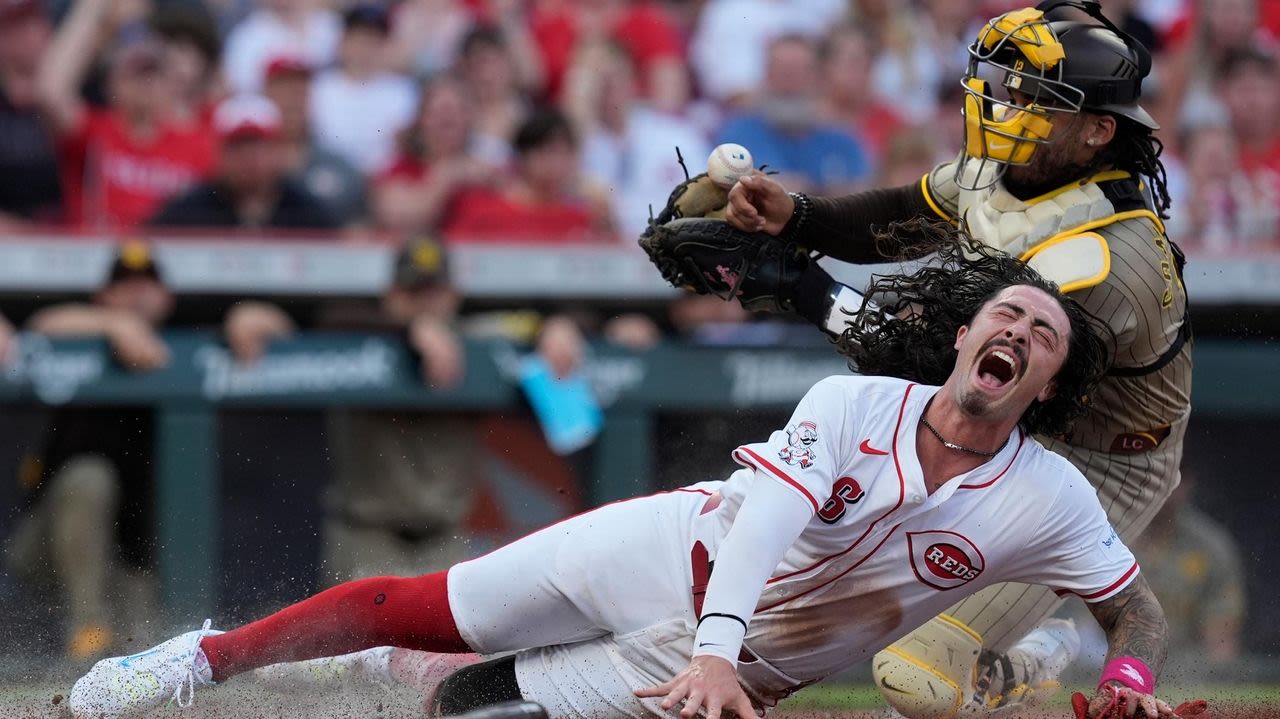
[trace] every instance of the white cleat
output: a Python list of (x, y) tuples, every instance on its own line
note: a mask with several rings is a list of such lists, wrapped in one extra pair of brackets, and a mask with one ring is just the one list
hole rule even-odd
[(201, 638), (222, 633), (209, 629), (210, 621), (206, 620), (201, 629), (185, 633), (138, 654), (100, 660), (72, 687), (68, 704), (74, 719), (121, 719), (134, 716), (172, 701), (184, 709), (192, 704), (196, 685), (213, 684), (211, 670), (200, 646)]
[(256, 682), (273, 690), (282, 691), (339, 688), (356, 684), (372, 684), (389, 691), (395, 683), (390, 670), (391, 647), (376, 647), (335, 657), (325, 657), (303, 661), (278, 663), (257, 669), (252, 673)]
[(1031, 679), (1031, 683), (1056, 682), (1058, 678), (1079, 654), (1081, 646), (1080, 637), (1073, 620), (1061, 619), (1048, 619), (1040, 627), (1028, 634), (1011, 648), (1011, 653), (1020, 651), (1029, 657), (1033, 657), (1039, 661), (1039, 669)]
[[(1061, 619), (1049, 619), (1020, 640), (1004, 655), (998, 658), (1005, 672), (1016, 666), (1022, 670), (1013, 676), (1002, 676), (1003, 682), (994, 682), (983, 691), (979, 691), (959, 712), (960, 717), (984, 717), (988, 719), (1017, 716), (1028, 709), (1041, 704), (1062, 687), (1057, 679), (1079, 654), (1081, 642), (1073, 621)], [(1019, 674), (1024, 678), (1019, 682)]]

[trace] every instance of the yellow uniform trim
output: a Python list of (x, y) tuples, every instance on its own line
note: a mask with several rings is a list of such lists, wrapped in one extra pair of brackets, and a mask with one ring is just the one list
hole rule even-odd
[(1129, 178), (1131, 176), (1129, 172), (1120, 170), (1111, 170), (1098, 173), (1081, 181), (1073, 182), (1031, 199), (1024, 201), (1028, 205), (1034, 205), (1053, 198), (1070, 190), (1092, 183)]
[(946, 613), (941, 613), (937, 615), (938, 619), (959, 629), (971, 636), (980, 646), (984, 643), (981, 635), (970, 627), (953, 616)]
[(932, 197), (928, 187), (928, 182), (929, 174), (925, 174), (921, 180), (921, 191), (928, 205), (940, 218), (949, 222), (954, 222), (954, 219), (936, 203)]
[(956, 716), (963, 702), (964, 694), (956, 682), (939, 671), (895, 646), (891, 645), (883, 650), (935, 677), (943, 683), (953, 689), (956, 697), (952, 711), (945, 719), (951, 719)]
[(1095, 286), (1103, 281), (1109, 275), (1111, 267), (1111, 260), (1109, 246), (1105, 238), (1094, 232), (1080, 232), (1072, 230), (1054, 236), (1030, 249), (1019, 258), (1024, 263), (1047, 248), (1077, 237), (1087, 236), (1095, 238), (1103, 246), (1103, 267), (1101, 271), (1093, 276), (1059, 285), (1059, 289), (1065, 294)]

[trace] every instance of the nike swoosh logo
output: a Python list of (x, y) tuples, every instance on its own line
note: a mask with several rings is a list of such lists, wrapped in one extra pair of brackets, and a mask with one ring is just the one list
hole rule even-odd
[(703, 642), (698, 644), (699, 649), (700, 648), (708, 646), (722, 646), (722, 644), (718, 643)]
[(881, 456), (889, 454), (887, 451), (876, 449), (870, 446), (869, 439), (864, 439), (859, 446), (859, 449), (862, 453), (870, 455), (877, 455)]
[(159, 647), (154, 647), (150, 649), (136, 654), (124, 657), (120, 659), (120, 666), (127, 668), (131, 666), (131, 660), (135, 660), (154, 653), (158, 651)]
[(901, 689), (897, 687), (893, 686), (888, 683), (886, 678), (881, 678), (881, 686), (887, 690), (899, 693), (907, 693), (906, 690)]

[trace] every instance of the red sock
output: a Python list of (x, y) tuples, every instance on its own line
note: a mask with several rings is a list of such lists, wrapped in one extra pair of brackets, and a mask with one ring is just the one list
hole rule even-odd
[(205, 637), (200, 643), (209, 661), (215, 681), (221, 681), (235, 674), (276, 663), (339, 655), (379, 646), (393, 646), (442, 653), (463, 653), (472, 651), (461, 638), (449, 607), (445, 571), (413, 578), (377, 577), (344, 583), (284, 609), (268, 617), (220, 635)]

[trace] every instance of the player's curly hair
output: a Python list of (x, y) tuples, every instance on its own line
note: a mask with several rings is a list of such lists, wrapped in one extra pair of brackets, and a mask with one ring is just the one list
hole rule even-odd
[[(954, 368), (957, 355), (954, 344), (959, 327), (969, 324), (980, 309), (999, 291), (1014, 284), (1036, 287), (1058, 300), (1071, 324), (1068, 354), (1058, 374), (1056, 396), (1045, 402), (1034, 401), (1021, 418), (1019, 424), (1028, 433), (1058, 436), (1069, 430), (1072, 421), (1087, 410), (1088, 395), (1109, 369), (1114, 337), (1110, 329), (1030, 267), (1013, 257), (981, 244), (953, 225), (922, 218), (891, 224), (877, 236), (882, 252), (899, 257), (906, 248), (903, 238), (910, 238), (913, 245), (924, 237), (937, 248), (936, 255), (921, 268), (909, 274), (874, 277), (860, 311), (851, 315), (848, 327), (836, 342), (839, 351), (851, 360), (851, 367), (860, 373), (895, 377), (941, 386)], [(884, 313), (868, 311), (868, 302), (876, 302)]]

